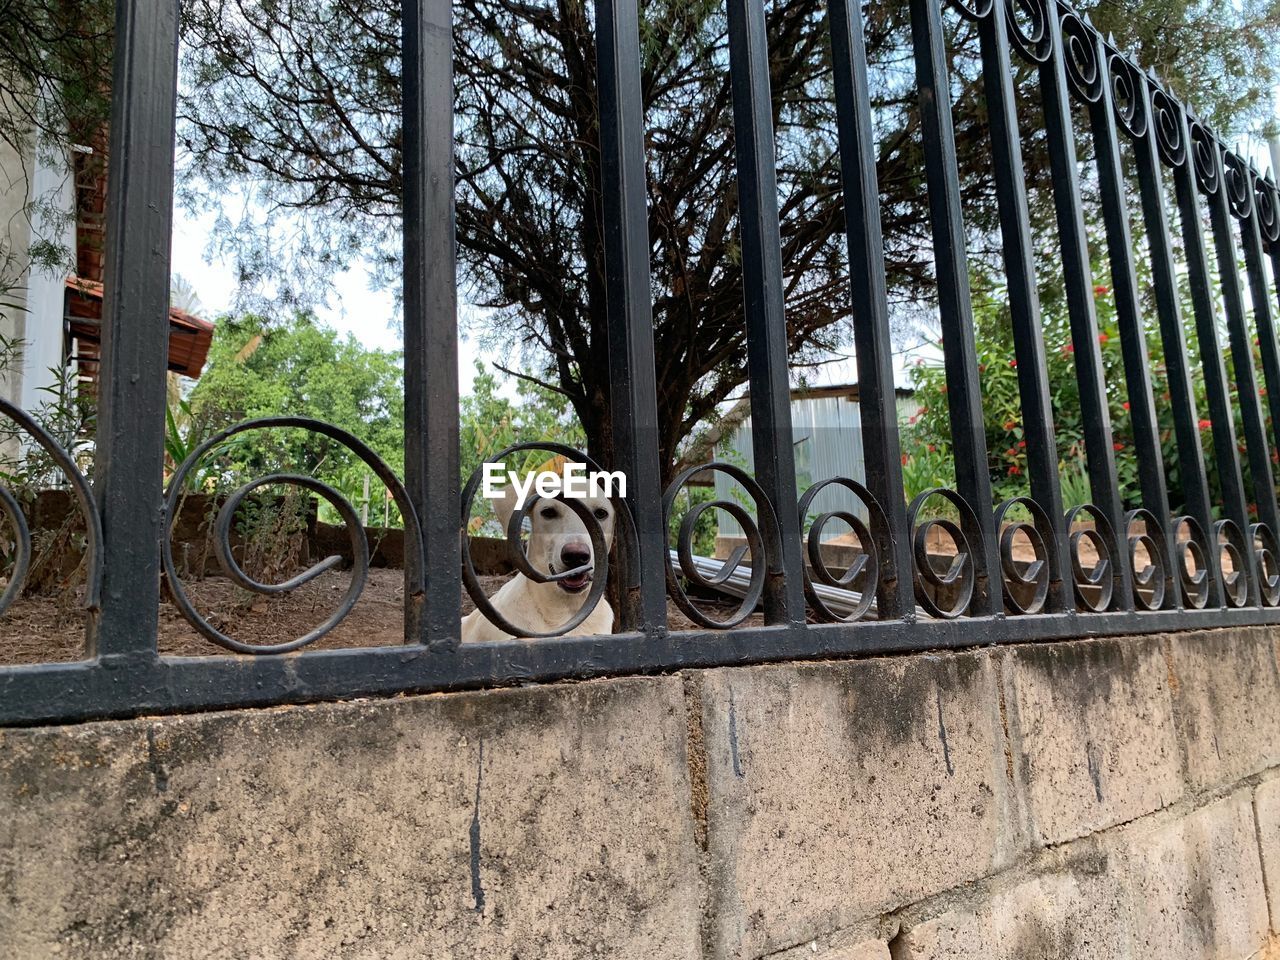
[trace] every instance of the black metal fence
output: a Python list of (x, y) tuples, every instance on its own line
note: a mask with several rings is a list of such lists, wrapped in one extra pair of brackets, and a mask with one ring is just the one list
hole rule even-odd
[[(671, 553), (668, 515), (691, 470), (663, 491), (658, 453), (637, 0), (596, 0), (614, 464), (630, 481), (609, 573), (620, 585), (616, 634), (461, 644), (460, 587), (473, 573), (459, 519), (475, 490), (459, 491), (456, 291), (452, 227), (452, 38), (449, 0), (404, 0), (404, 37), (406, 457), (404, 484), (358, 440), (322, 423), (286, 418), (244, 424), (208, 441), (165, 484), (163, 442), (178, 9), (174, 0), (119, 0), (117, 21), (99, 431), (93, 487), (30, 417), (6, 403), (2, 409), (56, 457), (78, 498), (88, 529), (86, 660), (0, 668), (0, 724), (14, 724), (435, 690), (677, 668), (1247, 624), (1280, 623), (1280, 523), (1271, 461), (1280, 426), (1280, 349), (1273, 318), (1280, 274), (1280, 201), (1275, 187), (1066, 4), (1053, 0), (981, 0), (953, 5), (978, 29), (1031, 495), (994, 505), (980, 392), (942, 0), (909, 0), (957, 485), (904, 502), (872, 119), (860, 5), (830, 0), (829, 16), (867, 478), (829, 478), (862, 498), (869, 520), (842, 515), (862, 540), (858, 556), (837, 574), (816, 547), (823, 521), (804, 529), (819, 484), (798, 500), (789, 435), (789, 382), (765, 11), (762, 0), (727, 0), (755, 473), (720, 464), (754, 500), (754, 520), (741, 510), (753, 557), (739, 614), (714, 619), (685, 592), (720, 579), (693, 564), (686, 535)], [(228, 435), (263, 427), (305, 427), (346, 445), (388, 485), (406, 522), (404, 642), (365, 648), (295, 652), (342, 620), (359, 597), (369, 564), (355, 512), (334, 491), (311, 479), (273, 473), (230, 498), (217, 527), (225, 545), (237, 498), (266, 484), (295, 484), (334, 502), (356, 533), (351, 588), (319, 629), (263, 647), (242, 643), (201, 617), (184, 593), (167, 530), (188, 470)], [(1029, 65), (1038, 84), (1085, 435), (1092, 504), (1064, 512), (1019, 127), (1017, 59)], [(1142, 508), (1127, 511), (1122, 501), (1099, 343), (1076, 126), (1076, 114), (1086, 117), (1117, 308)], [(1153, 284), (1186, 516), (1171, 516), (1136, 257)], [(232, 655), (161, 657), (156, 642), (163, 573), (175, 603), (202, 635)], [(19, 595), (32, 546), (20, 508), (8, 497), (0, 502), (18, 533), (18, 557), (0, 609)], [(1218, 490), (1213, 495), (1201, 446), (1201, 417), (1210, 420)], [(1181, 284), (1188, 282), (1199, 351), (1184, 342)], [(668, 596), (700, 627), (669, 630)], [(227, 548), (227, 573), (246, 590), (269, 591), (237, 567)], [(836, 612), (822, 588), (851, 589), (858, 602)], [(1255, 380), (1251, 334), (1259, 339), (1267, 405)], [(930, 556), (930, 536), (951, 538), (955, 556)], [(1192, 378), (1203, 375), (1208, 411), (1197, 410)], [(1226, 329), (1238, 410), (1218, 336)], [(764, 625), (735, 626), (760, 601)], [(1014, 557), (1017, 539), (1030, 544), (1035, 559)]]

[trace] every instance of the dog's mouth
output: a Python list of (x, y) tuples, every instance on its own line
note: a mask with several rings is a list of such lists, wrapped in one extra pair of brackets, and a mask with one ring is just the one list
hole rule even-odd
[[(589, 568), (573, 576), (556, 581), (557, 587), (569, 593), (580, 593), (588, 588), (592, 580), (592, 572)], [(558, 574), (553, 563), (552, 568), (552, 574)]]

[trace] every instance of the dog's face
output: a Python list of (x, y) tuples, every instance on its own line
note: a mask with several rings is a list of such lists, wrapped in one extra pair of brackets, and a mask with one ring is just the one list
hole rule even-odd
[[(545, 589), (562, 591), (568, 594), (582, 593), (590, 587), (596, 564), (591, 538), (583, 521), (576, 512), (561, 499), (541, 498), (527, 505), (531, 528), (526, 551), (531, 565), (542, 573), (557, 574), (579, 568), (586, 568), (582, 573), (571, 578), (541, 585)], [(587, 497), (576, 501), (589, 511), (599, 525), (607, 548), (613, 544), (615, 509), (609, 499)], [(503, 498), (494, 502), (495, 511), (504, 531), (515, 509), (516, 493), (512, 487), (508, 487)]]

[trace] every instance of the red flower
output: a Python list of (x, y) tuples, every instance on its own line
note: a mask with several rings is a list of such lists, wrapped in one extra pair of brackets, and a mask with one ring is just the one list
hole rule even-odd
[(1106, 295), (1109, 291), (1108, 287), (1104, 285), (1098, 285), (1094, 287), (1094, 292), (1096, 296), (1101, 296)]
[(1021, 474), (1021, 468), (1015, 464), (1009, 467), (1007, 472), (1009, 476), (1015, 476)]
[(1015, 420), (1012, 420), (1005, 422), (1004, 427), (1005, 431), (1010, 432), (1016, 428), (1017, 424)]
[(927, 447), (928, 452), (933, 453), (937, 452), (937, 448), (935, 444), (928, 444)]
[(1069, 343), (1063, 348), (1063, 352), (1070, 354), (1074, 353), (1074, 344)]
[(1115, 442), (1113, 444), (1113, 448), (1116, 452), (1121, 451), (1125, 448), (1124, 447), (1123, 443), (1119, 442)]
[(1012, 368), (1016, 368), (1018, 364), (1016, 359), (1011, 359), (1009, 363)]
[(1122, 406), (1125, 411), (1129, 411), (1130, 409), (1130, 404), (1128, 401), (1124, 401), (1126, 402), (1123, 402)]
[(1105, 343), (1109, 341), (1109, 336), (1105, 332), (1101, 332), (1098, 336), (1099, 343)]
[(901, 462), (903, 466), (907, 465), (909, 460), (909, 456), (904, 453), (901, 457)]
[(1010, 458), (1014, 458), (1017, 456), (1017, 452), (1016, 448), (1010, 447), (1006, 452), (1006, 456)]
[(1027, 444), (1025, 440), (1023, 440), (1018, 442), (1017, 446), (1020, 448), (1024, 448), (1028, 445)]
[(1211, 427), (1213, 423), (1208, 419), (1200, 419), (1198, 422), (1199, 429), (1202, 431)]

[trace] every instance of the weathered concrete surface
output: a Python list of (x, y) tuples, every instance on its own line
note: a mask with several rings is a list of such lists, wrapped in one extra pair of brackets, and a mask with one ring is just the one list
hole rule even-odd
[(1156, 811), (1178, 800), (1183, 794), (1182, 762), (1175, 735), (1166, 661), (1158, 638), (1130, 638), (1021, 647), (1007, 652), (1001, 662), (1011, 745), (1020, 783), (1024, 786), (1030, 831), (1039, 844), (1057, 844)]
[(1254, 805), (1263, 873), (1271, 919), (1272, 932), (1280, 937), (1280, 778), (1273, 778), (1259, 785), (1254, 794)]
[(686, 764), (686, 719), (679, 678), (610, 682), (41, 730), (15, 730), (0, 736), (0, 954), (25, 960), (49, 957), (250, 960), (462, 958), (698, 957), (700, 894)]
[(1091, 863), (1080, 864), (1056, 874), (1030, 878), (1006, 890), (999, 891), (973, 909), (953, 909), (905, 930), (895, 944), (894, 960), (1127, 960), (1136, 956), (1130, 951), (1130, 910), (1122, 884), (1107, 871), (1108, 861), (1103, 857)]
[(999, 869), (1016, 853), (994, 666), (985, 653), (834, 664), (789, 665), (707, 671), (699, 676), (708, 788), (709, 868), (713, 958), (746, 958), (776, 952)]
[(1280, 693), (1273, 631), (1252, 629), (1152, 640), (1087, 641), (956, 654), (689, 671), (675, 678), (614, 680), (346, 704), (0, 732), (0, 957), (171, 960), (413, 960), (437, 958), (699, 960), (1280, 960), (1280, 803)]
[(1126, 840), (1124, 879), (1133, 907), (1133, 940), (1136, 957), (1169, 957), (1183, 960), (1247, 960), (1266, 946), (1268, 935), (1268, 914), (1250, 790), (1244, 790), (1153, 830), (1138, 829)]
[(1280, 763), (1280, 671), (1277, 667), (1276, 638), (1271, 630), (1235, 629), (1170, 636), (1167, 640), (1167, 657), (1178, 732), (1182, 743), (1189, 782), (1198, 790), (1233, 782)]

